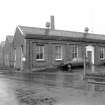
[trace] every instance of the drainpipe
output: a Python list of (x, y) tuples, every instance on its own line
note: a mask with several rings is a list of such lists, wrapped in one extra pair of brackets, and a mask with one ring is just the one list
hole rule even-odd
[(4, 51), (4, 47), (3, 46), (2, 51), (3, 63), (3, 68), (5, 64), (5, 59), (4, 55), (5, 57)]

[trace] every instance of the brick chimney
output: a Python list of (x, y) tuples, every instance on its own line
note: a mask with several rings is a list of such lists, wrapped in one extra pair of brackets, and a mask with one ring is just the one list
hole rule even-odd
[(54, 17), (55, 16), (50, 16), (51, 22), (51, 29), (54, 30), (55, 28)]

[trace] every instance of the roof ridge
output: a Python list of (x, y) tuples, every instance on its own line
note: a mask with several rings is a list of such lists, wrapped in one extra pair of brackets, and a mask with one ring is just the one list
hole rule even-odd
[[(25, 28), (38, 29), (44, 29), (45, 31), (46, 28), (37, 27), (25, 26), (17, 25), (21, 28)], [(79, 33), (85, 33), (83, 32), (76, 31), (64, 30), (56, 29), (54, 30), (50, 29), (48, 30), (57, 31), (62, 31), (66, 32)]]
[[(79, 33), (83, 34), (85, 32), (76, 31), (64, 30), (56, 29), (51, 31), (59, 31), (70, 32), (75, 33)], [(25, 28), (38, 29), (47, 29), (45, 28), (37, 27), (25, 26), (17, 25), (21, 28)], [(105, 34), (101, 34), (93, 33), (89, 33), (87, 34), (94, 35), (105, 35)], [(51, 30), (50, 28), (49, 30)], [(23, 30), (22, 29), (22, 31), (23, 31)]]

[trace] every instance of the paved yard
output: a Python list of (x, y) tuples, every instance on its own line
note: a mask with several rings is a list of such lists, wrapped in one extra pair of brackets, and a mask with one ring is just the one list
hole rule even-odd
[(75, 74), (64, 72), (66, 73), (59, 72), (57, 73), (36, 73), (33, 75), (19, 75), (21, 74), (13, 75), (5, 75), (1, 74), (0, 77), (0, 105), (104, 105), (105, 103), (105, 86), (103, 85), (92, 85), (87, 83), (87, 81), (81, 80), (81, 75), (78, 75), (78, 73), (73, 73)]

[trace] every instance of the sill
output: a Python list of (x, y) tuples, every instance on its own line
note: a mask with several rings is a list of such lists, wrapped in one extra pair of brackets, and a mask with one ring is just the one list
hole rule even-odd
[(36, 59), (36, 61), (45, 61), (45, 59)]
[(54, 59), (57, 61), (62, 61), (64, 59)]

